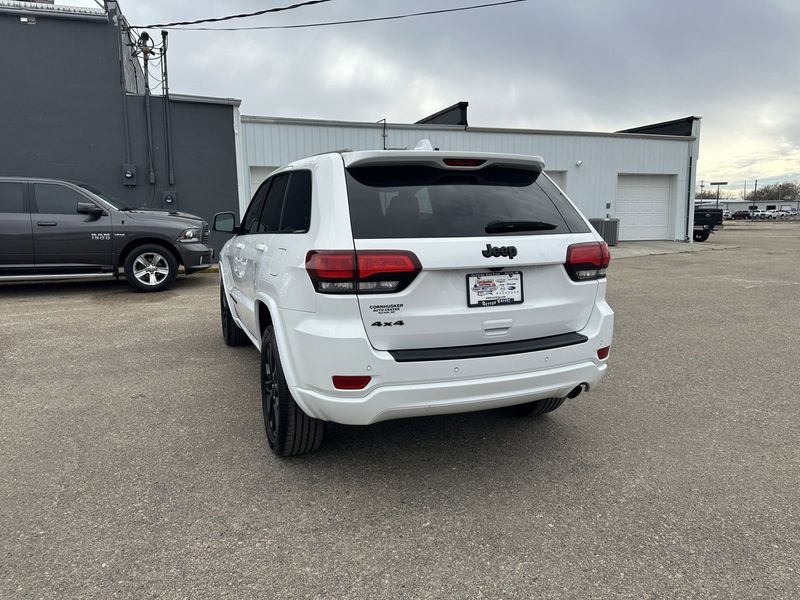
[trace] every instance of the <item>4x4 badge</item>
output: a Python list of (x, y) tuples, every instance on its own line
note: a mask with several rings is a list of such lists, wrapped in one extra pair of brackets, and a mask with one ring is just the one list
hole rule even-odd
[(487, 258), (492, 256), (496, 257), (503, 256), (507, 256), (512, 260), (518, 253), (516, 246), (510, 246), (494, 247), (487, 243), (486, 249), (482, 251), (482, 255)]

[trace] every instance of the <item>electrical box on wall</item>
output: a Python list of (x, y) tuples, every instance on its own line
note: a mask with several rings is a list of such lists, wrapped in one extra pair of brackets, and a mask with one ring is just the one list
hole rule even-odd
[(162, 207), (166, 209), (171, 210), (178, 211), (177, 197), (177, 193), (172, 190), (167, 191), (162, 191), (161, 195), (162, 203)]
[(137, 186), (137, 172), (135, 164), (122, 164), (122, 179), (123, 185), (128, 186)]

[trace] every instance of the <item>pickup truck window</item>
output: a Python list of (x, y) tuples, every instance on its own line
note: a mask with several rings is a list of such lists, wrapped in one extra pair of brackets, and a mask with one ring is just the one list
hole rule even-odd
[(23, 188), (23, 184), (14, 182), (0, 182), (0, 213), (25, 213)]
[(89, 202), (88, 198), (77, 192), (65, 186), (55, 184), (37, 183), (34, 186), (36, 206), (36, 212), (40, 214), (60, 214), (69, 215), (77, 213), (77, 202)]

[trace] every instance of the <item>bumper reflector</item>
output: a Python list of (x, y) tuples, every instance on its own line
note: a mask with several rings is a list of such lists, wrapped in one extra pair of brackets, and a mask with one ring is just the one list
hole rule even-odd
[(333, 376), (332, 379), (333, 385), (336, 389), (349, 390), (358, 390), (363, 389), (368, 385), (371, 380), (371, 376)]

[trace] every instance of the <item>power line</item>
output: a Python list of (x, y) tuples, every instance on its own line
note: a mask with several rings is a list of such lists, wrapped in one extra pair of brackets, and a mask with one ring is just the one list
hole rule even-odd
[(332, 1), (330, 0), (309, 0), (284, 7), (278, 7), (256, 11), (249, 13), (243, 13), (213, 18), (209, 18), (190, 21), (146, 25), (144, 26), (135, 26), (143, 29), (152, 28), (172, 28), (172, 27), (224, 21), (261, 15), (269, 13), (281, 12), (298, 8), (305, 6), (323, 3)]
[(164, 29), (172, 29), (188, 31), (227, 31), (293, 29), (319, 27), (371, 22), (394, 20), (430, 15), (457, 12), (512, 4), (526, 1), (528, 0), (506, 0), (497, 2), (445, 9), (434, 10), (421, 12), (370, 18), (313, 23), (277, 26), (253, 26), (220, 28), (202, 27), (175, 27), (171, 25), (156, 25), (148, 27), (160, 27)]

